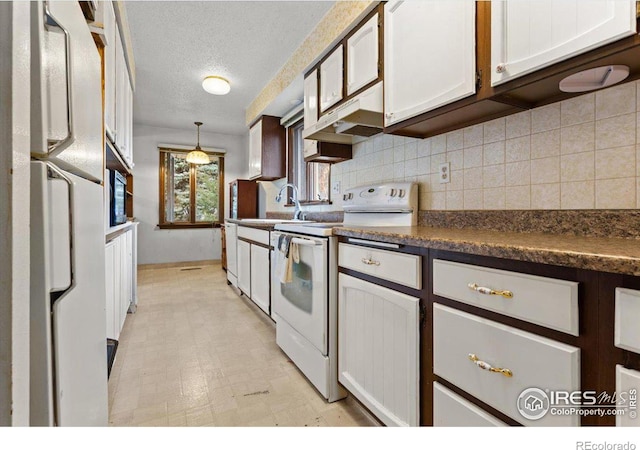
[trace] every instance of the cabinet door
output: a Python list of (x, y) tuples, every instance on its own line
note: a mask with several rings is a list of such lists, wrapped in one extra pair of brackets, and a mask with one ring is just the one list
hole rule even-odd
[(384, 125), (388, 126), (474, 94), (475, 90), (475, 2), (467, 2), (421, 1), (417, 2), (396, 0), (385, 3), (384, 51), (385, 57), (384, 80), (384, 106), (385, 110)]
[(617, 409), (624, 410), (624, 414), (616, 415), (616, 426), (631, 427), (636, 427), (640, 426), (640, 419), (637, 415), (638, 411), (638, 406), (637, 401), (640, 388), (640, 372), (625, 368), (620, 365), (616, 365), (616, 393), (620, 398)]
[(250, 265), (251, 267), (251, 298), (265, 313), (270, 314), (270, 260), (268, 248), (263, 247), (256, 245), (251, 245)]
[(105, 48), (104, 65), (104, 79), (105, 103), (104, 110), (105, 130), (109, 138), (113, 141), (114, 135), (116, 128), (116, 41), (119, 37), (116, 33), (116, 21), (112, 3), (111, 1), (104, 1), (104, 27), (107, 44)]
[(120, 255), (120, 292), (119, 313), (118, 320), (119, 330), (122, 330), (126, 317), (130, 302), (130, 265), (127, 261), (128, 257), (126, 233), (117, 238)]
[(227, 272), (235, 277), (237, 274), (237, 228), (235, 224), (226, 224), (225, 231), (226, 244), (227, 264)]
[(116, 322), (115, 317), (117, 308), (116, 307), (116, 291), (115, 284), (116, 278), (115, 255), (114, 251), (115, 249), (113, 242), (108, 242), (105, 247), (105, 278), (106, 300), (106, 312), (107, 338), (115, 339), (117, 340), (119, 336), (119, 330), (116, 326)]
[(127, 118), (126, 109), (126, 82), (128, 82), (128, 77), (125, 60), (123, 47), (116, 27), (116, 38), (115, 43), (116, 49), (116, 100), (116, 119), (115, 142), (116, 146), (122, 155), (125, 142), (125, 131)]
[(324, 112), (329, 108), (341, 100), (343, 96), (343, 47), (341, 44), (320, 66), (320, 113)]
[(318, 117), (318, 71), (316, 69), (304, 79), (304, 128), (307, 129), (316, 124)]
[(126, 160), (130, 167), (133, 167), (133, 147), (132, 143), (133, 139), (133, 92), (131, 84), (127, 76), (127, 81), (125, 86), (126, 98), (126, 130), (124, 155)]
[(249, 145), (249, 178), (253, 179), (259, 177), (262, 171), (262, 122), (258, 121), (250, 130)]
[(251, 258), (250, 244), (247, 241), (237, 240), (237, 265), (238, 271), (237, 275), (238, 283), (238, 287), (247, 297), (251, 298), (251, 268), (250, 264)]
[(347, 41), (347, 95), (350, 95), (378, 78), (379, 74), (379, 54), (378, 50), (379, 46), (379, 41), (378, 14), (376, 14), (354, 33)]
[(528, 0), (526, 1), (494, 1), (491, 5), (491, 36), (492, 85), (496, 85), (510, 80), (635, 33), (636, 28), (635, 9), (635, 2), (611, 0), (583, 0), (579, 1), (555, 0)]
[(419, 422), (419, 299), (340, 273), (339, 278), (338, 313), (339, 333), (338, 337), (339, 353), (338, 369), (339, 381), (386, 425), (417, 426)]

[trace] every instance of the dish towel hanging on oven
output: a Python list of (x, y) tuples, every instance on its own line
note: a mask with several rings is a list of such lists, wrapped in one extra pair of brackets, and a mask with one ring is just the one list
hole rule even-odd
[(278, 250), (276, 253), (276, 271), (279, 281), (284, 284), (289, 283), (293, 281), (293, 263), (299, 263), (299, 251), (298, 244), (292, 241), (293, 237), (288, 235), (281, 235), (278, 240)]

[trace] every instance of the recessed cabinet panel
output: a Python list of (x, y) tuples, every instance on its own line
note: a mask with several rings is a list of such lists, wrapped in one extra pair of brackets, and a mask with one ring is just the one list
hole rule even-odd
[(269, 269), (270, 265), (269, 249), (267, 248), (252, 244), (250, 249), (251, 255), (251, 300), (263, 310), (266, 314), (270, 314), (270, 273)]
[(615, 346), (638, 353), (640, 353), (640, 291), (628, 289), (617, 288), (615, 295)]
[(238, 287), (247, 297), (251, 298), (251, 269), (250, 265), (251, 257), (250, 249), (251, 245), (247, 242), (241, 240), (237, 240), (237, 279)]
[(433, 402), (434, 426), (443, 427), (502, 427), (508, 425), (489, 414), (470, 402), (440, 384), (435, 382), (433, 386)]
[(384, 125), (388, 126), (471, 95), (475, 94), (475, 2), (415, 1), (396, 1), (385, 3), (384, 52), (384, 106), (385, 110)]
[(635, 2), (611, 0), (584, 0), (578, 1), (556, 0), (530, 0), (526, 1), (495, 1), (491, 3), (491, 81), (494, 86), (630, 35), (636, 32)]
[[(521, 396), (525, 390), (532, 387), (542, 390), (559, 390), (572, 392), (580, 389), (580, 349), (572, 346), (492, 321), (438, 304), (433, 304), (433, 363), (434, 373), (522, 424), (528, 426), (577, 426), (581, 423), (579, 415), (553, 415), (548, 413), (535, 420), (528, 419), (518, 410), (518, 405), (532, 417), (537, 408), (526, 411), (524, 403), (530, 395)], [(530, 401), (543, 403), (543, 399), (535, 400), (535, 394)], [(490, 371), (489, 367), (503, 370), (498, 372)]]
[(324, 112), (329, 108), (341, 100), (343, 96), (343, 47), (341, 44), (320, 66), (320, 113)]
[(304, 80), (304, 128), (306, 129), (316, 124), (318, 117), (318, 71), (316, 69), (307, 76)]
[(637, 400), (640, 389), (640, 372), (635, 370), (627, 369), (620, 365), (616, 365), (616, 393), (619, 397), (618, 410), (624, 410), (624, 414), (620, 414), (616, 415), (616, 426), (631, 427), (636, 427), (640, 426), (640, 417), (638, 417), (638, 407)]
[(378, 72), (379, 68), (378, 63), (379, 57), (378, 53), (379, 43), (378, 20), (378, 14), (375, 14), (347, 40), (347, 95), (350, 95), (378, 78)]

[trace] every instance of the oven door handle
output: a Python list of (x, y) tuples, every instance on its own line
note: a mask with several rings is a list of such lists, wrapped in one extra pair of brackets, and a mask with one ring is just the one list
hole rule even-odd
[(292, 237), (291, 242), (292, 243), (305, 246), (318, 246), (322, 245), (322, 242), (309, 239), (297, 238), (293, 238)]

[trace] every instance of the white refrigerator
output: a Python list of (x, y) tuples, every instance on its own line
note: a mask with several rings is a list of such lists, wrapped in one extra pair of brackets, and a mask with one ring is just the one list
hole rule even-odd
[(104, 227), (101, 71), (100, 58), (78, 2), (57, 1), (45, 2), (38, 1), (31, 4), (31, 226), (31, 271), (30, 414), (31, 426), (106, 426), (108, 422), (107, 359), (106, 341)]

